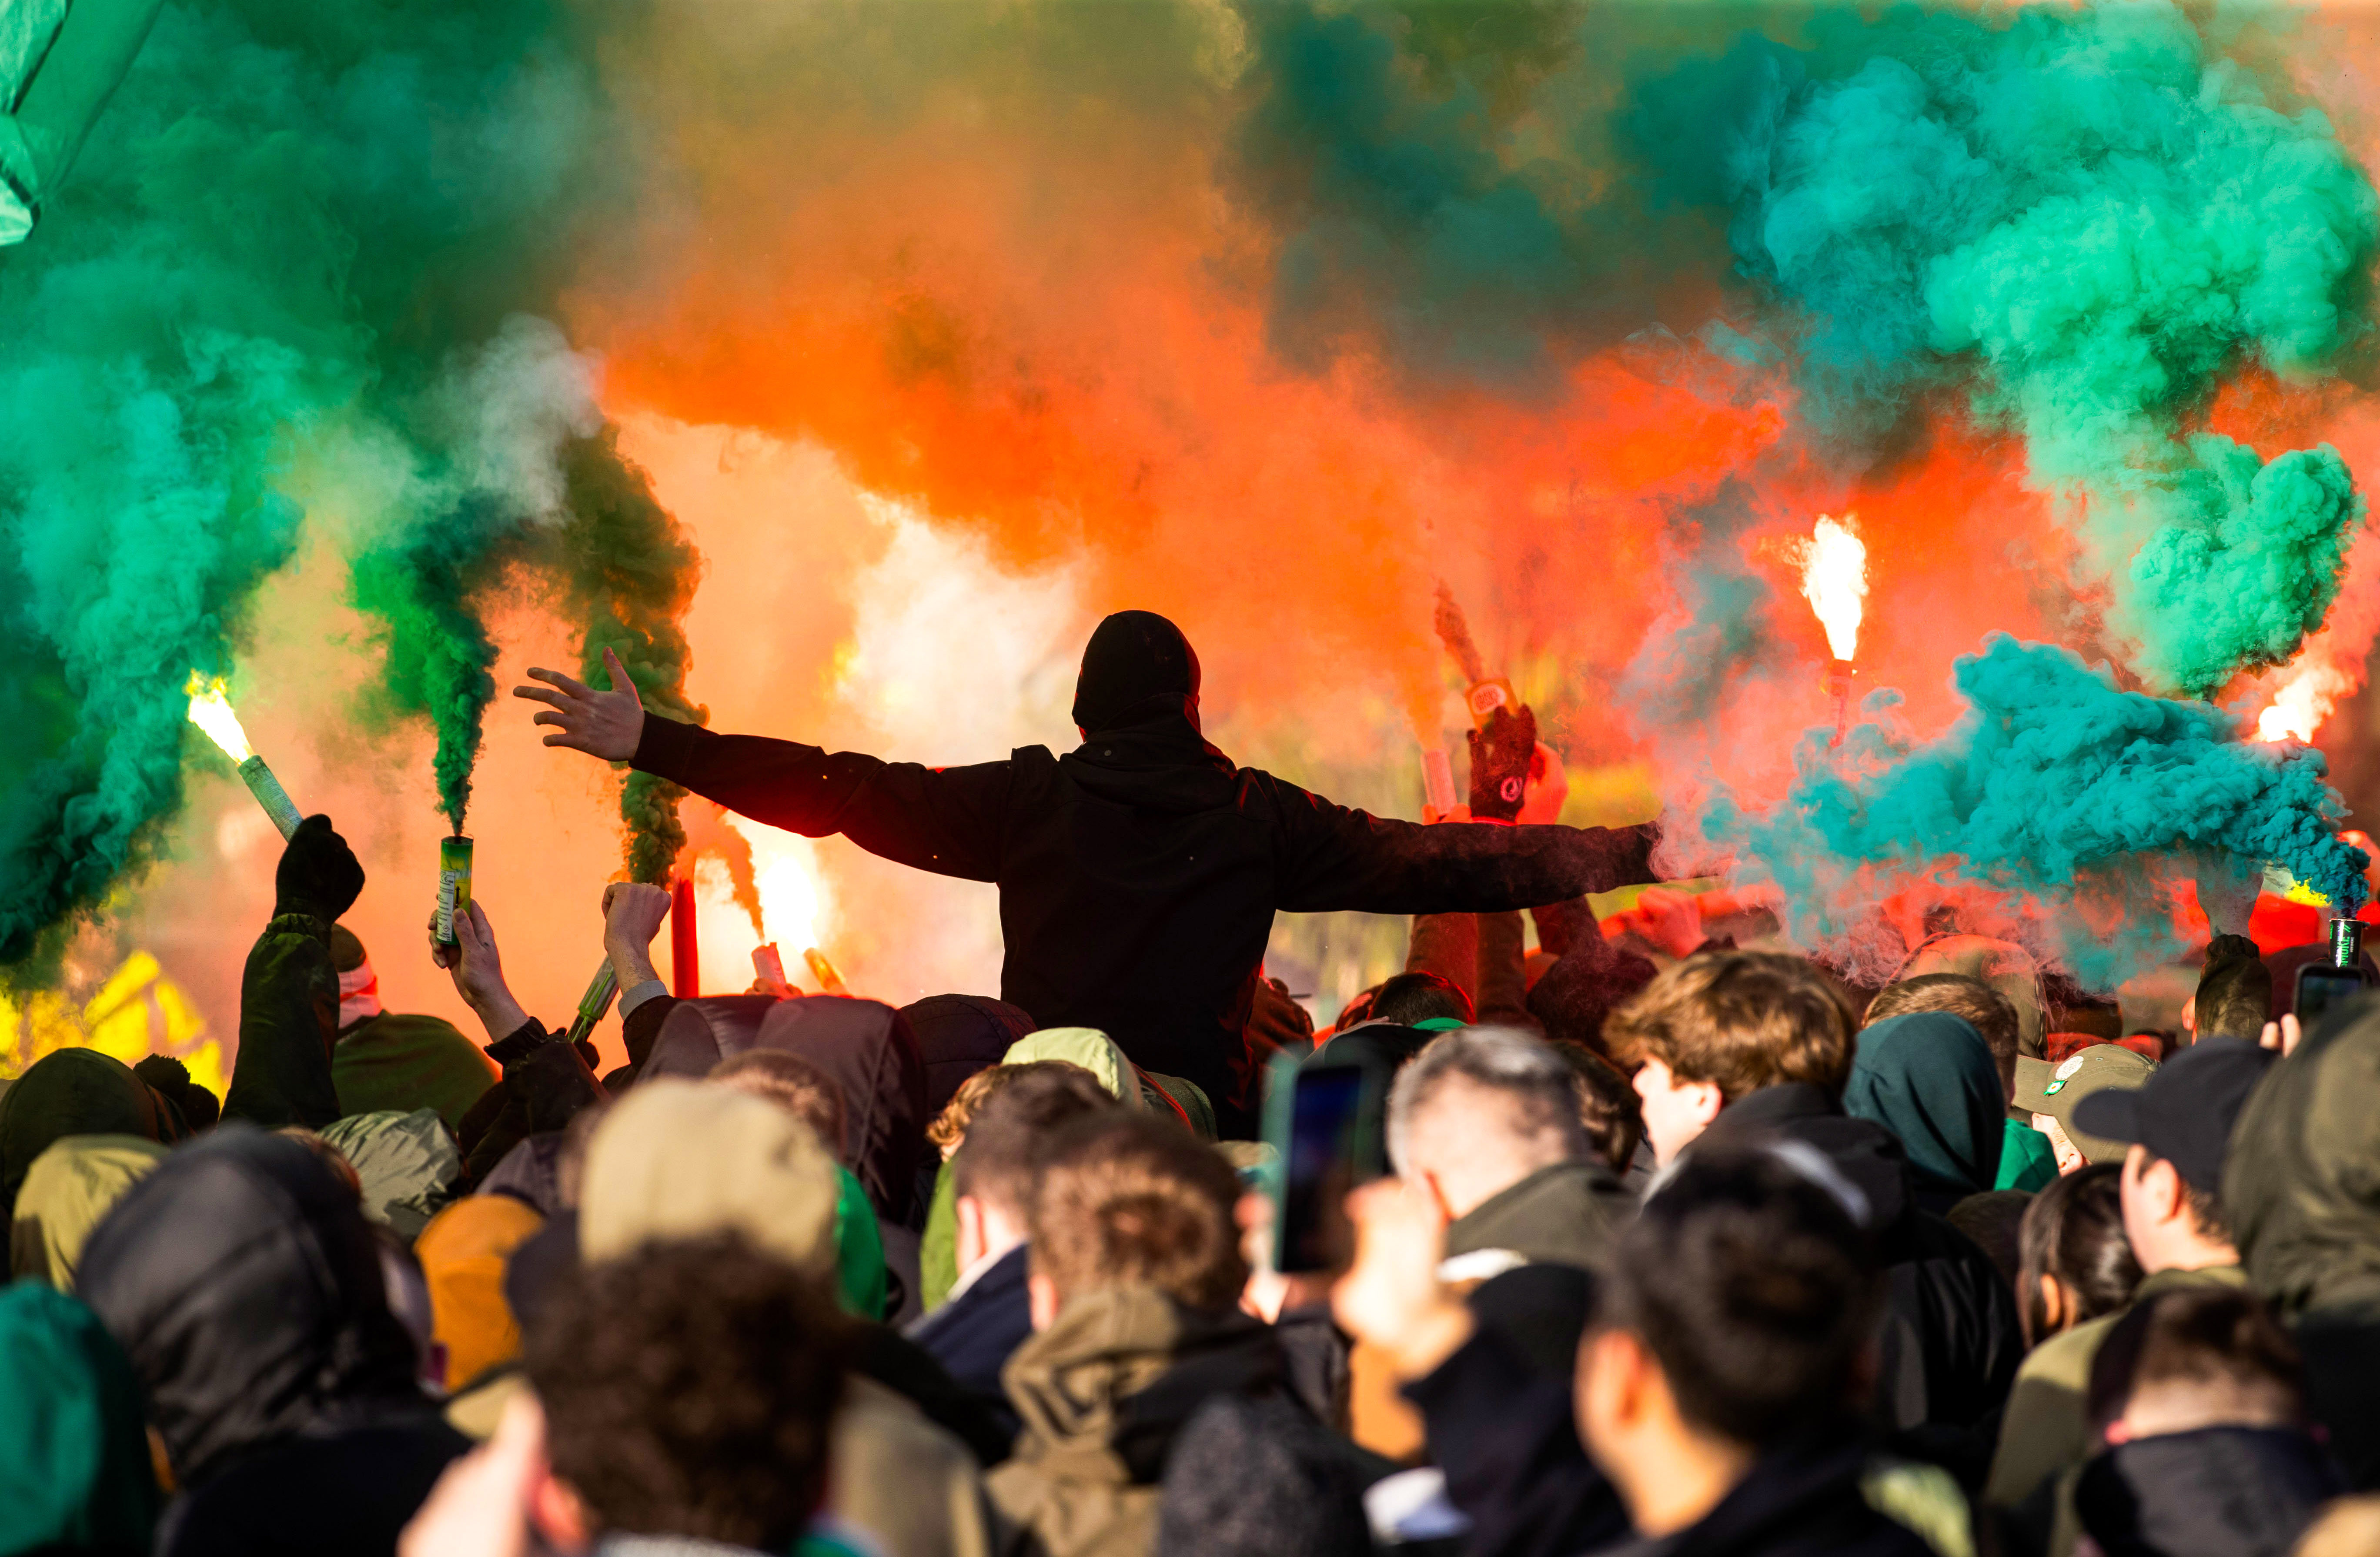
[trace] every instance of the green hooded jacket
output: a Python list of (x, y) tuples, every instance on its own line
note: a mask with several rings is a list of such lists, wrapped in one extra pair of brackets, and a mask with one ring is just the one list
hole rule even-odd
[(0, 1454), (0, 1552), (62, 1551), (142, 1552), (148, 1551), (160, 1501), (146, 1435), (140, 1390), (129, 1363), (95, 1315), (79, 1301), (40, 1282), (21, 1281), (0, 1289), (0, 1421), (7, 1424), (6, 1452)]

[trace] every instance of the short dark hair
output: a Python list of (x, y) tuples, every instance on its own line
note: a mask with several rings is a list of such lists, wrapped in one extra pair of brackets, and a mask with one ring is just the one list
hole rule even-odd
[(2212, 1243), (2228, 1244), (2232, 1243), (2232, 1231), (2218, 1192), (2194, 1186), (2182, 1174), (2179, 1165), (2148, 1151), (2143, 1171), (2161, 1162), (2168, 1163), (2183, 1191), (2185, 1206), (2194, 1231), (2202, 1238)]
[(1629, 1079), (1594, 1051), (1577, 1043), (1556, 1041), (1549, 1045), (1572, 1069), (1582, 1126), (1591, 1145), (1615, 1174), (1626, 1174), (1645, 1136), (1641, 1101)]
[(1774, 1084), (1809, 1083), (1840, 1099), (1852, 1066), (1853, 1017), (1848, 999), (1835, 980), (1807, 959), (1782, 954), (1727, 950), (1697, 953), (1668, 969), (1607, 1022), (1606, 1030), (1615, 1060), (1630, 1068), (1658, 1058), (1681, 1080), (1715, 1083), (1729, 1103)]
[(845, 1325), (820, 1281), (727, 1234), (699, 1239), (656, 1242), (571, 1272), (535, 1317), (525, 1336), (524, 1363), (548, 1418), (548, 1456), (554, 1471), (577, 1490), (603, 1528), (640, 1534), (688, 1536), (768, 1551), (788, 1551), (823, 1500), (832, 1423), (843, 1393)]
[(1394, 976), (1378, 988), (1366, 1019), (1409, 1026), (1429, 1019), (1454, 1019), (1467, 1024), (1475, 1018), (1473, 1001), (1460, 987), (1441, 975), (1426, 971), (1412, 971)]
[(731, 1086), (783, 1106), (808, 1125), (831, 1156), (843, 1160), (846, 1127), (846, 1104), (841, 1084), (820, 1068), (793, 1054), (776, 1050), (754, 1049), (722, 1060), (704, 1079)]
[(1057, 1133), (1039, 1166), (1028, 1222), (1031, 1267), (1052, 1281), (1062, 1301), (1109, 1286), (1154, 1286), (1192, 1309), (1220, 1312), (1235, 1305), (1248, 1279), (1234, 1216), (1239, 1184), (1230, 1166), (1170, 1117), (1110, 1110), (1078, 1118)]
[(954, 1194), (985, 1200), (1020, 1217), (1029, 1209), (1037, 1167), (1059, 1128), (1078, 1118), (1121, 1106), (1090, 1071), (1068, 1062), (1044, 1061), (1004, 1067), (1009, 1073), (975, 1114), (953, 1162)]
[(1682, 1418), (1698, 1429), (1759, 1450), (1815, 1422), (1846, 1419), (1857, 1411), (1863, 1358), (1881, 1296), (1872, 1243), (1832, 1191), (1776, 1150), (1718, 1150), (1689, 1154), (1622, 1235), (1602, 1289), (1596, 1324), (1636, 1335), (1660, 1367)]
[(2294, 1340), (2253, 1293), (2237, 1287), (2187, 1287), (2150, 1296), (2138, 1304), (2112, 1328), (2095, 1356), (2086, 1391), (2086, 1415), (2100, 1429), (2119, 1418), (2133, 1397), (2155, 1387), (2195, 1388), (2224, 1396), (2270, 1420), (2295, 1423), (2304, 1412), (2303, 1365)]
[(2128, 1302), (2143, 1275), (2123, 1227), (2120, 1195), (2120, 1163), (2092, 1163), (2055, 1180), (2035, 1196), (2020, 1224), (2019, 1308), (2029, 1345), (2047, 1339), (2047, 1316), (2040, 1281), (2045, 1274), (2054, 1276), (2070, 1295), (2071, 1311), (2062, 1316), (2069, 1326), (2115, 1311)]
[(1958, 973), (1929, 973), (1903, 979), (1882, 990), (1872, 999), (1860, 1024), (1863, 1028), (1897, 1016), (1938, 1011), (1960, 1016), (1970, 1024), (1984, 1040), (1999, 1072), (2003, 1101), (2013, 1095), (2015, 1063), (2019, 1053), (2020, 1021), (2012, 1002), (1982, 979)]
[(2194, 995), (2194, 1027), (2196, 1039), (2230, 1035), (2255, 1043), (2271, 1016), (2274, 985), (2271, 971), (2259, 956), (2238, 956), (2209, 965)]

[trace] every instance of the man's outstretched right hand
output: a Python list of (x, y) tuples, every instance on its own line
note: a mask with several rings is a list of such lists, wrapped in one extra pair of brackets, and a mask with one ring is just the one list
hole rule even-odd
[(532, 666), (527, 674), (544, 687), (516, 686), (513, 696), (550, 705), (533, 718), (534, 724), (553, 726), (559, 733), (545, 735), (543, 745), (575, 748), (614, 762), (632, 759), (641, 737), (645, 714), (633, 682), (613, 651), (607, 647), (602, 654), (613, 690), (600, 691), (561, 672)]

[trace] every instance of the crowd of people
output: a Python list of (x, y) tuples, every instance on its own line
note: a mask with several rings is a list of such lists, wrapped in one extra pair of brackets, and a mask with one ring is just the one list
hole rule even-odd
[[(484, 1032), (382, 1009), (368, 949), (339, 925), (366, 880), (328, 817), (297, 829), (243, 979), (236, 1070), (219, 1101), (171, 1063), (59, 1050), (0, 1091), (0, 1197), (10, 1208), (11, 1281), (0, 1299), (0, 1552), (802, 1553), (802, 1557), (1184, 1557), (1196, 1553), (1971, 1557), (2333, 1557), (2380, 1551), (2380, 997), (2352, 998), (2301, 1027), (2274, 970), (2301, 958), (2223, 934), (2205, 946), (2180, 1032), (2147, 1040), (2017, 945), (1938, 927), (1875, 990), (1789, 950), (1605, 934), (1581, 895), (1644, 854), (1624, 839), (1459, 820), (1403, 865), (1379, 863), (1432, 829), (1361, 818), (1195, 747), (1196, 663), (1157, 630), (1128, 622), (1141, 676), (1086, 657), (1083, 770), (923, 778), (799, 748), (654, 759), (650, 729), (587, 735), (581, 684), (551, 678), (563, 735), (696, 779), (704, 761), (818, 786), (797, 821), (997, 879), (1031, 971), (1002, 995), (673, 997), (650, 960), (668, 893), (616, 882), (599, 905), (627, 1062), (613, 1069), (514, 998), (488, 908), (473, 903), (432, 951)], [(1353, 1073), (1386, 1170), (1344, 1195), (1335, 1259), (1276, 1259), (1283, 1156), (1259, 1127), (1265, 1092)], [(1230, 931), (1248, 917), (1352, 896), (1413, 915), (1408, 965), (1319, 1030)], [(1069, 980), (1060, 934), (1100, 897), (1082, 855), (1152, 862), (1187, 828), (1225, 880), (1168, 867)], [(1169, 1023), (1135, 1029), (1145, 993), (1115, 984), (1189, 934)], [(1039, 822), (1002, 821), (1017, 785)]]

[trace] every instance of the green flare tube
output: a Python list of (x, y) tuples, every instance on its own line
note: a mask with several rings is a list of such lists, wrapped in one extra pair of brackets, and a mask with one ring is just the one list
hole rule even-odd
[(284, 787), (261, 756), (251, 756), (237, 765), (238, 773), (285, 841), (292, 836), (302, 820), (301, 814)]
[(2360, 964), (2362, 924), (2353, 918), (2338, 918), (2331, 920), (2329, 925), (2332, 957), (2336, 967), (2353, 969)]
[(450, 947), (458, 944), (454, 924), (458, 918), (467, 918), (471, 897), (473, 840), (457, 833), (440, 841), (440, 880), (436, 925), (438, 944)]
[(617, 978), (608, 956), (588, 987), (578, 1004), (577, 1016), (567, 1035), (567, 1041), (575, 1043), (587, 1038), (608, 1012), (618, 991)]

